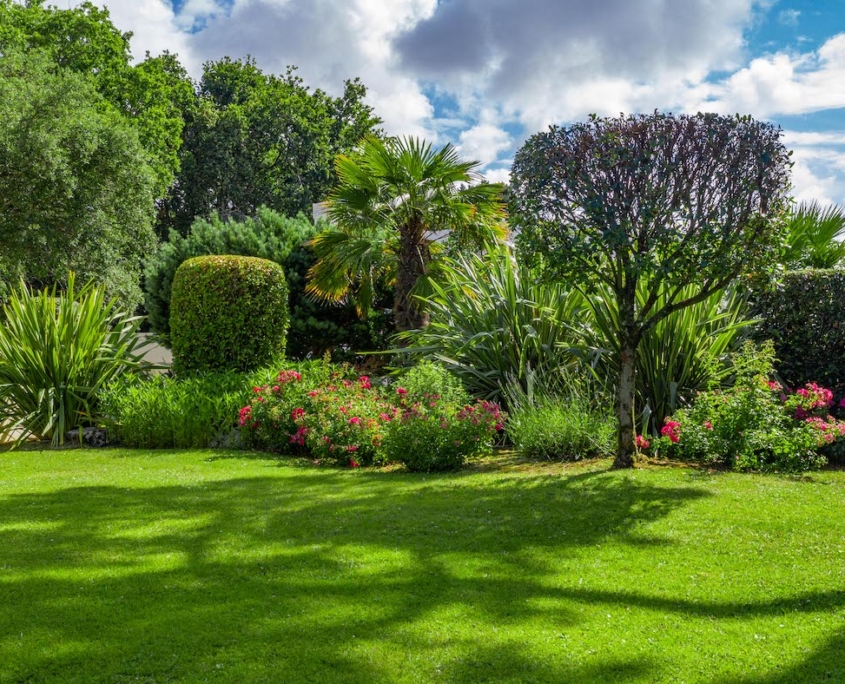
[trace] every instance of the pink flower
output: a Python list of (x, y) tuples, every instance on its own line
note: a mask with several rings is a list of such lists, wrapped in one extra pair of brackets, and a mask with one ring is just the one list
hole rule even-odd
[(272, 389), (273, 392), (276, 393), (280, 391), (280, 387), (278, 385), (274, 385)]
[(349, 464), (350, 468), (356, 468), (360, 467), (360, 465), (356, 460), (352, 459), (350, 459)]
[(358, 417), (352, 417), (348, 422), (349, 424), (360, 425), (361, 421), (362, 420)]
[(239, 414), (239, 425), (243, 427), (249, 422), (251, 414), (251, 406), (247, 406), (240, 409)]
[(644, 450), (648, 449), (650, 444), (648, 440), (642, 435), (636, 435), (636, 445), (638, 449), (642, 449)]
[(308, 392), (308, 396), (310, 397), (314, 397), (318, 395), (320, 393), (316, 390), (313, 390)]
[(713, 428), (712, 423), (708, 420), (709, 421), (705, 421), (703, 425), (705, 429), (709, 430), (713, 430)]
[(661, 434), (668, 437), (672, 443), (678, 443), (680, 436), (680, 423), (667, 418), (664, 426), (661, 430)]
[(500, 422), (495, 424), (494, 429), (497, 431), (499, 431), (503, 429), (504, 425), (502, 422)]
[(305, 415), (305, 410), (302, 408), (296, 408), (291, 412), (290, 416), (293, 421), (296, 422)]
[(349, 445), (346, 447), (346, 451), (349, 452), (355, 452), (358, 450), (358, 446), (356, 445)]
[(370, 380), (368, 376), (362, 376), (358, 378), (358, 380), (363, 389), (370, 389), (371, 385)]
[(404, 388), (401, 387), (397, 388), (396, 393), (401, 396), (407, 395), (408, 391)]
[(379, 418), (380, 416), (380, 419), (386, 422), (390, 421), (393, 417), (389, 414), (385, 413), (380, 413)]

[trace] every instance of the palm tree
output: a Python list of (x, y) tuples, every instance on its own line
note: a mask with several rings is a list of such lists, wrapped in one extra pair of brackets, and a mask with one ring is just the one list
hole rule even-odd
[(787, 249), (783, 261), (786, 266), (793, 269), (808, 268), (833, 268), (841, 266), (845, 260), (845, 210), (832, 204), (825, 209), (816, 201), (808, 203), (801, 203), (796, 210), (787, 217), (788, 234), (787, 241)]
[(486, 243), (503, 240), (506, 234), (502, 184), (487, 183), (477, 171), (478, 162), (462, 162), (452, 144), (435, 151), (429, 143), (413, 138), (388, 138), (366, 137), (353, 155), (339, 155), (336, 161), (339, 183), (328, 200), (328, 215), (333, 227), (316, 236), (311, 242), (317, 259), (309, 274), (308, 291), (324, 300), (341, 301), (353, 291), (361, 314), (371, 308), (375, 287), (379, 281), (393, 283), (395, 290), (394, 315), (397, 331), (423, 328), (428, 321), (424, 306), (412, 293), (429, 274), (446, 238), (459, 245), (479, 247)]

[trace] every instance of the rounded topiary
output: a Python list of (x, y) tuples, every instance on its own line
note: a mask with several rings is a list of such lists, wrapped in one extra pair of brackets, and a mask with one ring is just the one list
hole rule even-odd
[(180, 374), (231, 369), (249, 371), (278, 360), (284, 353), (288, 320), (288, 292), (283, 269), (278, 263), (258, 258), (226, 255), (197, 257), (187, 260), (177, 269), (172, 286), (170, 321), (174, 373)]

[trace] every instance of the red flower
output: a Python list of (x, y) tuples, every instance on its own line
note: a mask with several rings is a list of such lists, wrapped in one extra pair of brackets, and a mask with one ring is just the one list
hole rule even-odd
[(680, 436), (680, 423), (667, 418), (664, 426), (661, 430), (661, 434), (664, 436), (668, 436), (672, 443), (678, 443)]
[(360, 465), (356, 460), (352, 459), (350, 459), (349, 464), (350, 468), (356, 468), (360, 467)]
[(368, 376), (361, 376), (358, 380), (360, 384), (363, 389), (369, 389), (371, 388), (371, 384)]
[(305, 410), (302, 408), (296, 408), (291, 412), (290, 416), (293, 421), (296, 422), (305, 415)]
[(250, 405), (242, 408), (239, 412), (239, 425), (243, 427), (248, 423), (251, 415), (251, 409)]
[(713, 428), (712, 423), (708, 420), (709, 421), (705, 421), (703, 425), (707, 430), (713, 430)]
[(645, 450), (649, 448), (650, 444), (648, 440), (642, 435), (636, 435), (636, 444), (637, 448)]
[(361, 419), (358, 417), (354, 417), (350, 419), (349, 419), (348, 423), (351, 424), (358, 425), (361, 423)]
[(407, 395), (408, 391), (405, 388), (399, 387), (396, 391), (398, 395), (402, 396)]

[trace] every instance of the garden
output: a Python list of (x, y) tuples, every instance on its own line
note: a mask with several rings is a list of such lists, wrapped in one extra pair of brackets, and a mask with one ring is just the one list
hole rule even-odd
[[(842, 537), (845, 496), (845, 210), (791, 199), (791, 159), (778, 126), (745, 116), (648, 114), (591, 119), (533, 134), (516, 153), (508, 185), (489, 182), (454, 146), (383, 134), (360, 81), (349, 81), (340, 99), (306, 88), (299, 77), (265, 75), (251, 59), (210, 61), (194, 83), (171, 54), (131, 64), (127, 41), (104, 12), (86, 4), (72, 10), (0, 2), (0, 155), (15, 172), (0, 175), (0, 195), (8, 199), (0, 230), (0, 681), (653, 682), (812, 682), (845, 680)], [(172, 353), (172, 365), (155, 365), (144, 358), (148, 336)], [(272, 131), (285, 126), (293, 138), (280, 147)], [(308, 211), (318, 201), (327, 213), (317, 220)]]

